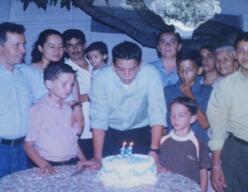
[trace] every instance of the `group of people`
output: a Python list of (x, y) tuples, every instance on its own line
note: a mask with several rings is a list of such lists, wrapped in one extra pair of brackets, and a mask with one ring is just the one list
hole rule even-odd
[[(208, 181), (208, 170), (211, 170), (213, 188), (217, 191), (248, 191), (248, 121), (245, 116), (248, 112), (245, 100), (248, 94), (248, 33), (244, 32), (239, 34), (233, 46), (226, 46), (215, 48), (205, 45), (197, 50), (189, 50), (183, 49), (181, 36), (173, 31), (163, 31), (158, 35), (157, 44), (158, 60), (150, 63), (142, 62), (142, 50), (136, 43), (128, 41), (121, 42), (112, 48), (112, 65), (107, 65), (108, 51), (106, 44), (102, 42), (94, 42), (87, 47), (84, 33), (77, 29), (68, 29), (62, 33), (53, 29), (47, 29), (41, 32), (33, 47), (32, 56), (32, 64), (22, 64), (25, 53), (25, 26), (9, 22), (0, 24), (0, 93), (0, 177), (15, 171), (38, 165), (42, 174), (51, 174), (56, 173), (55, 165), (77, 164), (77, 168), (100, 169), (102, 157), (120, 153), (120, 148), (125, 141), (132, 141), (134, 145), (134, 153), (148, 154), (154, 158), (160, 172), (171, 171), (181, 174), (194, 180), (199, 183), (202, 191), (207, 191)], [(212, 152), (212, 164), (209, 156)]]

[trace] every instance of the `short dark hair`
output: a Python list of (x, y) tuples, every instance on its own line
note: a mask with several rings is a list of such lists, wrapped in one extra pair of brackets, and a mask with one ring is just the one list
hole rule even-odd
[(184, 49), (181, 53), (177, 58), (177, 64), (178, 68), (179, 66), (182, 61), (189, 60), (193, 61), (197, 68), (200, 68), (202, 66), (201, 63), (201, 56), (199, 52), (200, 51), (198, 51), (195, 49)]
[(206, 49), (211, 52), (214, 52), (216, 48), (213, 46), (206, 44), (207, 45), (202, 45), (199, 50), (200, 51), (204, 49)]
[(114, 66), (118, 58), (119, 59), (124, 59), (126, 60), (133, 59), (135, 60), (140, 64), (142, 56), (142, 51), (140, 47), (135, 43), (128, 41), (123, 41), (115, 46), (112, 50), (112, 59)]
[[(90, 52), (91, 51), (99, 51), (101, 55), (108, 55), (108, 49), (105, 43), (101, 41), (96, 41), (98, 42), (94, 42), (89, 45), (86, 49), (86, 51), (85, 49), (86, 54)], [(107, 57), (105, 60), (104, 58), (104, 62), (107, 62)]]
[(84, 32), (78, 29), (67, 29), (69, 30), (65, 30), (63, 33), (63, 38), (64, 42), (64, 46), (67, 40), (68, 41), (72, 39), (73, 38), (80, 39), (84, 45), (86, 41), (86, 38)]
[(50, 35), (57, 35), (61, 37), (63, 40), (62, 34), (58, 31), (54, 29), (45, 29), (47, 30), (43, 30), (39, 35), (38, 38), (35, 42), (33, 46), (33, 49), (31, 53), (32, 59), (31, 58), (32, 63), (35, 63), (41, 61), (42, 57), (42, 53), (39, 51), (38, 47), (39, 45), (42, 46), (46, 43), (47, 40)]
[(2, 45), (6, 42), (7, 38), (6, 36), (7, 32), (22, 34), (24, 34), (25, 30), (24, 26), (22, 25), (11, 22), (4, 22), (0, 24), (0, 45)]
[(248, 41), (248, 32), (240, 32), (236, 38), (234, 42), (234, 48), (237, 49), (237, 45), (240, 41), (244, 40), (242, 41)]
[(170, 104), (169, 108), (170, 112), (171, 110), (172, 105), (176, 103), (184, 105), (189, 111), (191, 114), (192, 115), (196, 115), (197, 113), (198, 106), (196, 102), (190, 98), (185, 96), (181, 96), (177, 97), (174, 99), (173, 100)]
[(61, 73), (70, 73), (74, 75), (76, 75), (76, 71), (70, 66), (62, 62), (51, 62), (44, 70), (44, 78), (43, 76), (44, 81), (49, 80), (54, 81), (52, 80), (56, 80)]

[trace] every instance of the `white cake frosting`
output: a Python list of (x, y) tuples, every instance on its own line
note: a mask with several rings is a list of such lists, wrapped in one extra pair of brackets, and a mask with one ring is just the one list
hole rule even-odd
[(123, 187), (128, 188), (141, 185), (145, 185), (147, 184), (151, 185), (155, 184), (157, 180), (156, 171), (156, 167), (155, 162), (153, 158), (147, 155), (135, 154), (129, 155), (115, 155), (107, 157), (102, 160), (102, 167), (98, 174), (98, 176), (102, 183), (106, 186)]

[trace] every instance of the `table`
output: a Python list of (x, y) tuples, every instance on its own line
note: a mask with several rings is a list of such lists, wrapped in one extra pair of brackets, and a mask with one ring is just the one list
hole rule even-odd
[(158, 182), (154, 186), (150, 186), (146, 185), (129, 189), (118, 188), (110, 187), (104, 187), (102, 183), (98, 179), (96, 176), (98, 171), (91, 171), (87, 170), (80, 174), (79, 175), (71, 176), (75, 170), (75, 166), (60, 166), (56, 167), (57, 174), (46, 176), (42, 176), (38, 174), (38, 168), (29, 169), (11, 174), (4, 177), (0, 180), (0, 191), (9, 192), (38, 192), (42, 191), (47, 192), (77, 192), (81, 191), (86, 192), (146, 192), (200, 192), (200, 186), (192, 180), (180, 175), (173, 173), (163, 173), (158, 176)]

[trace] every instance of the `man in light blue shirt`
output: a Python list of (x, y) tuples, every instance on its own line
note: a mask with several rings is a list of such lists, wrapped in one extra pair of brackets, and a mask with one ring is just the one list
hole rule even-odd
[(25, 32), (24, 26), (8, 22), (0, 24), (0, 93), (0, 177), (15, 171), (21, 170), (27, 168), (27, 159), (23, 149), (23, 140), (27, 130), (27, 116), (30, 103), (30, 96), (28, 87), (21, 69), (21, 68), (25, 66), (19, 65), (22, 61), (25, 53), (25, 49), (24, 45), (25, 43), (24, 30)]
[(135, 43), (124, 41), (114, 47), (112, 51), (113, 65), (105, 68), (94, 78), (90, 95), (91, 101), (90, 113), (91, 117), (91, 126), (93, 131), (94, 153), (94, 160), (91, 161), (92, 168), (100, 168), (102, 157), (107, 155), (118, 154), (123, 142), (126, 141), (128, 146), (133, 141), (133, 153), (140, 153), (152, 155), (157, 161), (159, 151), (160, 139), (163, 133), (165, 122), (166, 107), (163, 92), (163, 88), (161, 80), (157, 71), (153, 66), (141, 63), (142, 52), (139, 46)]

